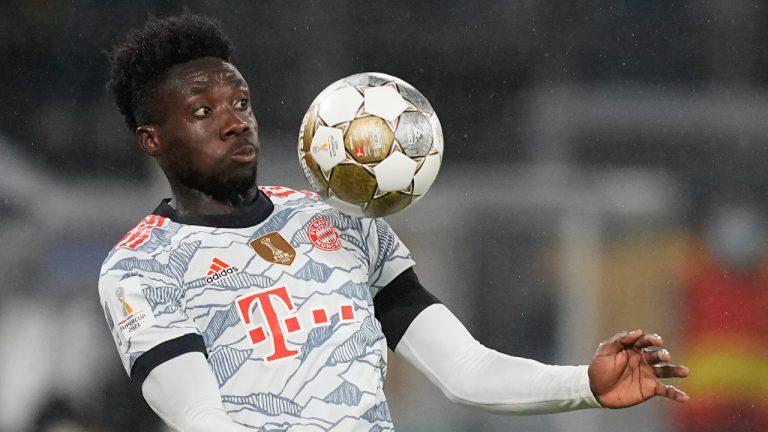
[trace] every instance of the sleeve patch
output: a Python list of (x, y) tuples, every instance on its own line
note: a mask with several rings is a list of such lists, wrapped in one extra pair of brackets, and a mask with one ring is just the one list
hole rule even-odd
[(129, 341), (133, 337), (155, 324), (155, 319), (148, 301), (143, 292), (139, 278), (133, 277), (121, 280), (113, 295), (107, 301), (111, 314), (117, 322), (118, 333), (120, 338), (124, 343)]

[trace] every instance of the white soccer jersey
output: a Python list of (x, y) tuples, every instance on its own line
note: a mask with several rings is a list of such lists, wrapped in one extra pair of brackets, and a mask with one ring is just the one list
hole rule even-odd
[(137, 372), (136, 367), (147, 368), (184, 352), (173, 352), (183, 346), (188, 351), (203, 343), (211, 369), (218, 382), (225, 409), (236, 422), (265, 431), (390, 431), (393, 427), (383, 390), (386, 373), (387, 344), (373, 309), (373, 297), (394, 278), (414, 264), (407, 249), (383, 220), (351, 217), (332, 209), (313, 194), (279, 187), (263, 187), (256, 202), (237, 214), (217, 216), (176, 217), (166, 201), (129, 233), (113, 248), (102, 267), (99, 284), (101, 303), (127, 373), (145, 376), (152, 369)]

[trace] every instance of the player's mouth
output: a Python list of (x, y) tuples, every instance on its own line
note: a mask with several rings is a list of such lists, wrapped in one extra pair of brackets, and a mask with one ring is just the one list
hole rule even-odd
[(232, 154), (232, 160), (240, 164), (248, 164), (252, 163), (256, 160), (257, 154), (256, 147), (249, 144), (241, 147)]

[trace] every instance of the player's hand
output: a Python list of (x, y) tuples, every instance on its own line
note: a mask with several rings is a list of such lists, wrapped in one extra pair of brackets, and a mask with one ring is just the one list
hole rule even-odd
[(660, 336), (653, 334), (646, 334), (641, 329), (630, 332), (621, 332), (600, 344), (588, 369), (591, 389), (598, 402), (605, 408), (621, 408), (635, 405), (658, 395), (680, 402), (685, 402), (690, 398), (687, 394), (673, 386), (662, 383), (658, 378), (683, 378), (688, 376), (690, 371), (687, 367), (668, 364), (672, 357), (666, 349), (661, 349), (663, 342)]

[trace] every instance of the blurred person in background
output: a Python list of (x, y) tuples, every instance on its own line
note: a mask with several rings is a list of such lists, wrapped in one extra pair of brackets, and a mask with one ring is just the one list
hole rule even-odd
[(768, 235), (764, 214), (754, 202), (745, 199), (743, 202), (717, 202), (704, 226), (701, 240), (691, 255), (684, 278), (684, 335), (687, 363), (697, 370), (697, 379), (690, 382), (690, 391), (697, 403), (679, 408), (680, 432), (752, 432), (768, 430), (768, 262), (766, 254)]
[[(601, 407), (616, 408), (632, 406), (658, 395), (684, 403), (688, 395), (658, 378), (688, 376), (688, 368), (666, 364), (671, 358), (658, 335), (636, 331), (620, 333), (601, 344), (589, 366), (553, 366), (498, 353), (477, 343), (455, 316), (420, 285), (408, 250), (382, 219), (351, 218), (322, 203), (312, 194), (279, 187), (257, 187), (258, 131), (247, 83), (230, 61), (231, 45), (216, 23), (204, 17), (184, 15), (162, 19), (150, 19), (143, 29), (134, 31), (113, 51), (110, 84), (121, 111), (145, 152), (155, 157), (169, 181), (173, 194), (116, 245), (103, 264), (99, 285), (101, 303), (124, 366), (153, 409), (171, 426), (180, 430), (246, 431), (259, 426), (301, 431), (312, 425), (323, 430), (394, 430), (383, 391), (386, 369), (386, 345), (422, 372), (453, 401), (495, 413), (532, 414)], [(326, 232), (321, 240), (304, 233), (310, 225), (320, 224)]]

